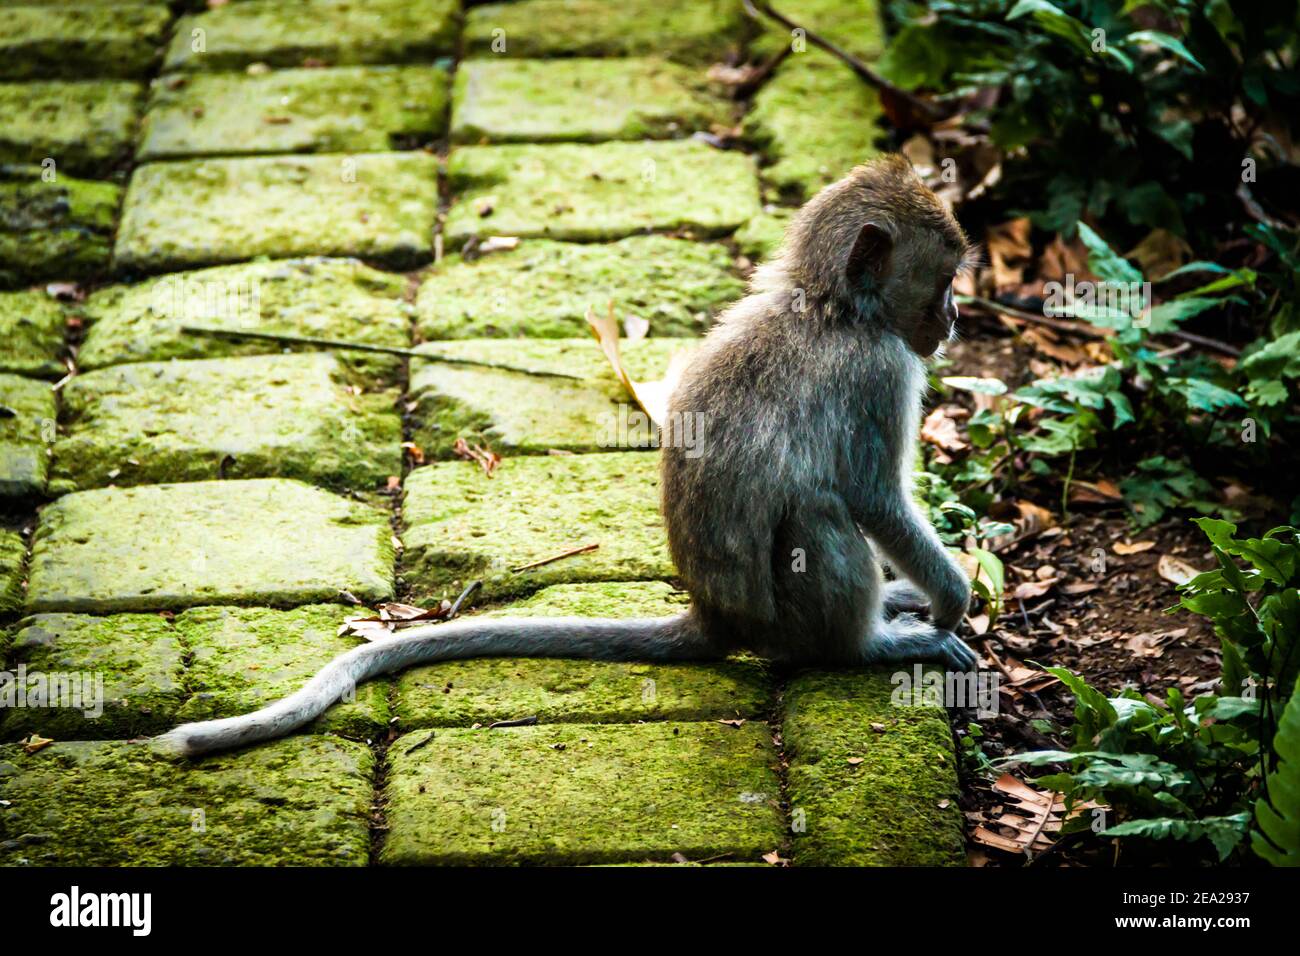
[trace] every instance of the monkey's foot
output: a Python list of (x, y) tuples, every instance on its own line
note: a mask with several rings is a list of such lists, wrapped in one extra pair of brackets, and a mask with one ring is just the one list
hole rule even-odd
[(927, 610), (931, 604), (928, 596), (918, 587), (907, 579), (896, 579), (885, 583), (882, 592), (882, 610), (888, 617), (903, 612), (918, 612)]
[(934, 661), (951, 670), (964, 672), (976, 669), (977, 656), (965, 643), (952, 632), (918, 620), (908, 614), (901, 614), (889, 620), (882, 621), (864, 647), (865, 663), (897, 663), (913, 661)]

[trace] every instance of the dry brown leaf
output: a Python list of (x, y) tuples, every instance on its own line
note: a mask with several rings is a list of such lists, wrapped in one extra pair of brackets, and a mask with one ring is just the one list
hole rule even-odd
[(453, 451), (456, 456), (464, 460), (477, 462), (482, 468), (486, 477), (491, 478), (495, 470), (502, 460), (500, 456), (487, 447), (476, 445), (471, 445), (459, 436), (454, 443)]
[(762, 855), (762, 859), (766, 862), (775, 866), (782, 866), (786, 865), (791, 861), (780, 856), (778, 851), (773, 851)]
[(401, 447), (407, 451), (415, 465), (419, 465), (424, 463), (425, 457), (422, 449), (413, 442), (408, 441), (401, 443)]
[(1149, 541), (1127, 542), (1115, 542), (1112, 546), (1115, 553), (1121, 556), (1127, 556), (1147, 551), (1155, 546), (1155, 541)]
[(598, 318), (592, 308), (588, 307), (586, 317), (589, 327), (618, 378), (634, 400), (656, 425), (662, 426), (667, 418), (668, 397), (683, 364), (674, 357), (664, 378), (653, 382), (638, 382), (633, 380), (623, 364), (619, 344), (619, 325), (614, 313), (613, 300), (607, 302), (607, 315)]
[[(1057, 793), (1039, 791), (1009, 774), (1003, 774), (993, 785), (994, 789), (1008, 798), (1008, 807), (995, 818), (987, 821), (991, 826), (978, 826), (972, 835), (975, 842), (1011, 853), (1022, 853), (1031, 858), (1051, 847), (1066, 818), (1064, 799)], [(1081, 803), (1075, 805), (1069, 816), (1074, 816), (1096, 805), (1091, 803)]]
[(988, 548), (996, 552), (1046, 531), (1056, 526), (1055, 517), (1049, 509), (1025, 500), (1017, 500), (1013, 502), (998, 502), (991, 511), (992, 516), (998, 520), (1010, 522), (1016, 530), (1010, 534), (996, 537), (988, 540)]
[(1040, 258), (1038, 266), (1039, 277), (1043, 282), (1055, 280), (1064, 282), (1067, 275), (1073, 275), (1076, 281), (1095, 278), (1088, 268), (1088, 250), (1078, 237), (1067, 244), (1059, 234), (1047, 246)]
[(1017, 585), (1013, 592), (1013, 597), (1020, 600), (1026, 600), (1043, 596), (1053, 588), (1058, 579), (1054, 578), (1044, 580), (1023, 582)]
[(933, 409), (926, 417), (922, 425), (921, 432), (921, 439), (948, 451), (957, 452), (966, 450), (969, 446), (961, 437), (956, 421), (951, 416), (951, 407), (941, 405)]
[(1102, 479), (1095, 482), (1077, 480), (1070, 484), (1069, 499), (1071, 503), (1092, 503), (1113, 504), (1123, 500), (1122, 494), (1115, 483), (1106, 479)]
[(1165, 580), (1178, 585), (1184, 584), (1201, 573), (1197, 568), (1182, 560), (1167, 554), (1163, 554), (1158, 558), (1157, 569), (1159, 576)]
[(55, 741), (50, 738), (45, 738), (33, 733), (20, 741), (25, 753), (32, 754), (37, 752), (53, 744)]
[(1029, 240), (1031, 225), (1028, 218), (1022, 217), (989, 228), (986, 237), (986, 247), (995, 287), (999, 291), (1016, 287), (1024, 283), (1024, 273), (1032, 252), (1032, 246)]
[(1157, 280), (1191, 260), (1193, 251), (1189, 244), (1182, 238), (1163, 228), (1157, 228), (1148, 233), (1135, 247), (1124, 254), (1126, 258), (1136, 261), (1140, 267), (1144, 276), (1152, 280)]

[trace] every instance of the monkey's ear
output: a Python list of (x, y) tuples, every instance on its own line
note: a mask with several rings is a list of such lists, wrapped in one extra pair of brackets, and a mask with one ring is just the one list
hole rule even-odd
[(846, 277), (850, 283), (855, 285), (865, 278), (879, 281), (888, 274), (893, 247), (893, 238), (883, 226), (873, 222), (868, 222), (862, 226), (851, 250), (845, 267)]

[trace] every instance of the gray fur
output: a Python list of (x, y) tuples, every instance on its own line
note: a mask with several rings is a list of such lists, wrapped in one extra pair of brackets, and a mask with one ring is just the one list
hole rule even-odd
[[(666, 660), (715, 659), (741, 647), (784, 662), (846, 664), (929, 659), (963, 671), (975, 665), (975, 655), (952, 633), (966, 612), (970, 585), (912, 500), (911, 476), (925, 375), (923, 361), (951, 334), (954, 316), (947, 287), (967, 248), (956, 222), (898, 156), (860, 167), (816, 196), (794, 217), (780, 255), (756, 274), (750, 294), (727, 311), (689, 363), (672, 394), (662, 442), (662, 505), (672, 555), (693, 601), (688, 615), (653, 620), (485, 619), (434, 625), (354, 649), (331, 662), (295, 694), (250, 715), (181, 726), (156, 740), (163, 747), (191, 755), (277, 737), (307, 723), (363, 680), (419, 663), (478, 656), (526, 656)], [(676, 441), (683, 414), (703, 426), (702, 440)], [(877, 551), (903, 579), (885, 584)], [(922, 610), (928, 601), (933, 624), (899, 612)]]

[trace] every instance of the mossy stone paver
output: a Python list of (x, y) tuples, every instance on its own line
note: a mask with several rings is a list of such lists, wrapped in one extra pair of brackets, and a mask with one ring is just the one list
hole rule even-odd
[(55, 160), (58, 167), (77, 175), (108, 176), (131, 155), (144, 89), (139, 83), (123, 81), (48, 81), (0, 84), (0, 162), (38, 164), (47, 157)]
[[(25, 666), (25, 705), (0, 708), (0, 735), (11, 740), (31, 733), (62, 740), (130, 738), (160, 733), (174, 725), (176, 712), (188, 696), (183, 680), (183, 647), (171, 622), (156, 614), (119, 614), (102, 617), (80, 614), (53, 613), (30, 616), (19, 623), (7, 658), (10, 673), (20, 664)], [(36, 688), (44, 686), (42, 703), (33, 694)]]
[(655, 54), (698, 65), (723, 60), (738, 50), (748, 25), (740, 5), (729, 0), (625, 0), (616, 4), (598, 0), (523, 0), (471, 7), (466, 16), (464, 43), (467, 56), (554, 57), (613, 57)]
[(470, 146), (454, 149), (447, 163), (448, 177), (456, 199), (445, 221), (445, 233), (454, 245), (474, 236), (496, 235), (584, 240), (612, 239), (650, 230), (687, 230), (702, 235), (723, 234), (744, 223), (759, 210), (757, 182), (752, 158), (739, 153), (718, 151), (698, 141), (650, 141), (631, 143)]
[[(21, 535), (16, 532), (0, 529), (0, 614), (8, 614), (19, 610), (22, 606), (24, 591), (23, 587), (26, 553), (26, 544)], [(4, 647), (4, 638), (0, 635), (0, 652)], [(4, 655), (0, 653), (0, 664), (4, 663), (5, 659)]]
[(452, 139), (461, 143), (629, 140), (678, 136), (730, 121), (731, 103), (708, 89), (703, 72), (656, 58), (597, 59), (575, 58), (555, 60), (501, 59), (466, 60), (457, 71), (453, 95)]
[(58, 172), (57, 161), (54, 167), (24, 166), (0, 167), (0, 289), (52, 279), (78, 280), (92, 277), (108, 268), (121, 189), (115, 184), (78, 179)]
[[(410, 669), (396, 678), (395, 711), (402, 729), (474, 725), (535, 715), (543, 723), (627, 723), (652, 720), (707, 720), (764, 717), (770, 704), (770, 688), (763, 665), (749, 659), (702, 665), (601, 662), (528, 658), (490, 658), (467, 661), (451, 661)], [(560, 585), (545, 589), (517, 604), (487, 612), (483, 617), (605, 617), (668, 616), (685, 611), (686, 595), (661, 582)]]
[(393, 551), (387, 517), (382, 511), (289, 479), (259, 479), (243, 481), (216, 481), (91, 490), (67, 495), (45, 507), (35, 535), (29, 573), (28, 610), (33, 612), (63, 610), (101, 613), (134, 610), (179, 609), (206, 604), (289, 606), (335, 600), (344, 589), (362, 601), (382, 601), (391, 595)]
[(742, 253), (756, 262), (768, 259), (779, 247), (784, 237), (785, 231), (793, 217), (794, 210), (781, 207), (772, 207), (752, 219), (736, 231), (734, 238)]
[[(830, 40), (841, 48), (869, 62), (877, 59), (883, 53), (885, 42), (883, 25), (877, 0), (800, 0), (796, 7), (791, 5), (788, 12), (802, 27)], [(765, 20), (763, 32), (749, 43), (750, 59), (764, 61), (788, 47), (796, 57), (817, 49), (804, 37), (801, 42), (789, 30), (774, 21)]]
[(743, 294), (744, 284), (733, 272), (731, 258), (725, 246), (658, 236), (633, 236), (610, 243), (584, 244), (537, 239), (521, 242), (515, 249), (492, 253), (470, 262), (451, 255), (428, 272), (417, 295), (418, 331), (424, 339), (499, 337), (553, 338), (590, 335), (585, 313), (589, 306), (602, 313), (611, 300), (618, 315), (633, 314), (650, 321), (650, 336), (677, 336), (697, 334), (708, 327), (714, 314)]
[(387, 864), (563, 864), (668, 861), (675, 852), (696, 859), (726, 856), (733, 861), (755, 861), (778, 846), (782, 838), (776, 759), (768, 726), (752, 722), (736, 728), (715, 722), (665, 723), (637, 725), (549, 725), (491, 730), (439, 729), (424, 746), (428, 731), (416, 731), (393, 742), (386, 788), (389, 830), (379, 858)]
[(224, 478), (296, 478), (338, 490), (372, 491), (401, 470), (401, 427), (393, 393), (356, 394), (346, 382), (344, 367), (328, 352), (173, 362), (133, 363), (90, 372), (70, 380), (63, 393), (63, 437), (55, 444), (52, 477), (56, 489), (66, 490)]
[(20, 6), (0, 8), (0, 79), (41, 79), (93, 77), (135, 78), (147, 73), (161, 52), (171, 15), (165, 3), (126, 3), (118, 5), (55, 6), (51, 5)]
[[(403, 576), (420, 601), (452, 595), (471, 579), (481, 579), (488, 600), (526, 594), (552, 584), (609, 581), (664, 580), (673, 574), (658, 508), (657, 455), (645, 452), (510, 458), (489, 479), (475, 462), (446, 462), (418, 468), (405, 479)], [(599, 548), (519, 572), (510, 570), (597, 542)]]
[[(412, 437), (427, 458), (452, 459), (457, 438), (488, 446), (502, 455), (545, 454), (552, 450), (579, 452), (656, 448), (656, 431), (620, 383), (593, 338), (582, 340), (468, 340), (425, 344), (420, 350), (452, 357), (488, 361), (530, 371), (564, 373), (581, 377), (580, 381), (485, 368), (415, 361), (411, 364), (410, 398), (414, 400)], [(641, 382), (662, 379), (673, 357), (697, 344), (693, 339), (645, 339), (627, 344), (622, 351), (628, 373)]]
[(316, 152), (381, 151), (425, 142), (445, 132), (448, 84), (447, 71), (431, 67), (378, 66), (329, 69), (291, 69), (259, 74), (234, 73), (169, 75), (155, 81), (136, 159), (142, 161), (222, 155)]
[(301, 735), (230, 754), (213, 755), (195, 763), (178, 762), (154, 752), (146, 742), (94, 741), (59, 742), (30, 755), (14, 744), (0, 749), (0, 865), (134, 866), (139, 865), (366, 865), (369, 853), (373, 758), (367, 746), (328, 735)]
[(147, 164), (135, 170), (127, 191), (114, 256), (118, 269), (156, 272), (268, 256), (285, 258), (304, 255), (353, 256), (378, 261), (395, 268), (411, 268), (430, 258), (438, 194), (436, 158), (424, 153), (364, 153), (193, 160)]
[[(958, 803), (959, 788), (951, 732), (942, 707), (922, 704), (920, 693), (906, 692), (884, 670), (864, 672), (809, 672), (796, 677), (786, 689), (783, 735), (788, 761), (789, 802), (794, 818), (803, 820), (804, 830), (795, 829), (793, 859), (797, 865), (964, 865), (963, 818)], [(911, 679), (920, 668), (899, 670)]]
[[(269, 341), (237, 340), (186, 334), (180, 330), (184, 325), (287, 334), (397, 347), (409, 346), (408, 305), (403, 301), (404, 279), (366, 266), (356, 260), (311, 258), (222, 266), (164, 276), (136, 284), (107, 286), (89, 295), (80, 310), (92, 324), (77, 357), (83, 370), (125, 362), (218, 357), (279, 352), (283, 346)], [(362, 353), (343, 353), (349, 364)]]
[(38, 495), (44, 491), (49, 467), (48, 445), (53, 440), (56, 415), (55, 397), (50, 383), (8, 374), (0, 374), (0, 499)]
[[(358, 645), (358, 639), (337, 634), (345, 618), (365, 610), (337, 605), (310, 605), (289, 610), (233, 607), (195, 607), (177, 616), (175, 624), (190, 658), (185, 682), (194, 693), (179, 710), (176, 720), (185, 722), (240, 715), (261, 708), (297, 690), (334, 657)], [(388, 722), (388, 680), (375, 680), (357, 686), (354, 699), (333, 705), (304, 732), (329, 732), (366, 740), (384, 730)]]
[(51, 378), (61, 377), (67, 371), (58, 358), (63, 346), (66, 318), (63, 309), (55, 299), (42, 292), (32, 291), (0, 293), (0, 341), (4, 341), (4, 348), (0, 352), (0, 372)]
[(164, 70), (217, 71), (238, 70), (256, 62), (278, 67), (423, 62), (454, 50), (458, 3), (454, 0), (302, 0), (287, 5), (279, 0), (243, 0), (180, 19), (164, 63)]
[[(821, 52), (791, 56), (780, 66), (771, 80), (759, 91), (742, 125), (747, 139), (761, 148), (771, 164), (762, 169), (763, 178), (791, 199), (811, 198), (821, 187), (842, 178), (851, 169), (880, 153), (874, 144), (881, 134), (874, 121), (884, 115), (877, 93), (857, 77), (847, 66)], [(810, 111), (809, 103), (818, 104)]]

